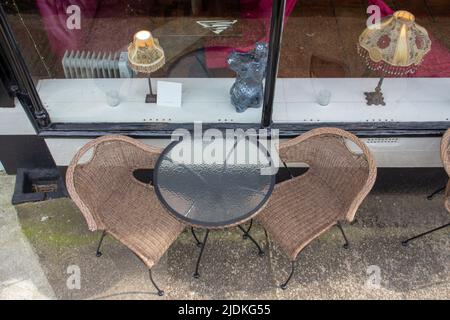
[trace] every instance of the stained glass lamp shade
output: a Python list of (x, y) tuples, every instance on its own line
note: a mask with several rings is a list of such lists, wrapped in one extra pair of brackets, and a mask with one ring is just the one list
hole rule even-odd
[(381, 86), (385, 75), (402, 76), (415, 72), (427, 53), (431, 50), (431, 42), (427, 30), (416, 23), (414, 15), (406, 11), (396, 11), (393, 15), (387, 17), (382, 20), (379, 26), (375, 25), (366, 28), (360, 36), (358, 43), (358, 52), (364, 59), (369, 69), (381, 72), (382, 76), (374, 92), (366, 92), (367, 105), (385, 105), (384, 99), (381, 90)]
[(145, 30), (137, 32), (134, 36), (133, 41), (128, 48), (128, 62), (131, 69), (138, 73), (148, 74), (148, 77), (150, 93), (146, 97), (146, 103), (156, 103), (156, 95), (152, 93), (152, 88), (150, 74), (161, 68), (165, 63), (165, 54), (157, 39), (153, 38), (150, 32)]

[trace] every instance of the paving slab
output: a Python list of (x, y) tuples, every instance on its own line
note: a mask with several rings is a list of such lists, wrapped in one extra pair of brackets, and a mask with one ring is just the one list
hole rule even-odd
[[(333, 228), (312, 243), (300, 254), (297, 265), (298, 269), (288, 290), (284, 291), (276, 286), (288, 275), (289, 261), (278, 249), (275, 243), (266, 238), (260, 226), (255, 226), (253, 230), (256, 239), (264, 246), (267, 253), (266, 257), (258, 257), (256, 248), (249, 240), (244, 241), (237, 229), (211, 233), (200, 268), (201, 279), (194, 279), (192, 275), (199, 250), (196, 246), (189, 232), (184, 231), (154, 269), (154, 277), (166, 292), (165, 299), (377, 299), (450, 298), (450, 256), (448, 231), (442, 231), (404, 247), (400, 244), (401, 240), (445, 219), (446, 215), (441, 213), (442, 207), (420, 197), (398, 196), (394, 203), (389, 195), (374, 195), (369, 197), (360, 212), (358, 222), (344, 227), (351, 242), (349, 250), (342, 248), (343, 241), (338, 229)], [(69, 199), (58, 199), (35, 204), (17, 206), (25, 234), (36, 249), (48, 278), (58, 298), (67, 299), (158, 299), (148, 279), (147, 270), (141, 261), (125, 247), (111, 238), (106, 238), (103, 247), (103, 257), (95, 257), (95, 250), (100, 234), (89, 232), (79, 212)], [(411, 211), (414, 207), (423, 209), (435, 214), (435, 220), (424, 224), (421, 219), (405, 228), (399, 214)], [(72, 265), (79, 266), (81, 274), (81, 289), (71, 289), (67, 287), (68, 269)], [(372, 219), (373, 210), (380, 208), (393, 218), (391, 222)], [(406, 215), (413, 222), (414, 215)], [(396, 210), (399, 205), (405, 210)]]
[(11, 204), (12, 191), (14, 187), (15, 177), (0, 173), (0, 299), (54, 299), (55, 295), (39, 262), (38, 258), (28, 240), (22, 231), (18, 220), (16, 212)]

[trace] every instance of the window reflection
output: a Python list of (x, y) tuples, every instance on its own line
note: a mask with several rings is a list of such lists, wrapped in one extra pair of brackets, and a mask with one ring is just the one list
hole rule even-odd
[[(227, 59), (233, 51), (241, 53), (253, 52), (257, 43), (267, 43), (270, 35), (270, 22), (273, 0), (149, 0), (56, 0), (36, 1), (15, 0), (5, 3), (8, 20), (14, 32), (43, 102), (54, 122), (164, 122), (187, 123), (195, 121), (211, 122), (260, 123), (262, 104), (258, 99), (257, 108), (237, 108), (232, 101), (230, 90), (238, 74), (228, 66)], [(164, 54), (164, 63), (158, 63), (158, 68), (141, 68), (136, 56), (138, 49), (133, 51), (133, 60), (130, 67), (128, 49), (136, 34), (143, 30), (150, 32), (153, 41), (157, 41)], [(180, 108), (165, 108), (155, 104), (154, 94), (158, 87), (157, 82), (167, 78), (182, 85), (182, 104)], [(153, 108), (145, 104), (144, 100), (151, 101)], [(109, 106), (115, 106), (112, 112)]]
[[(295, 2), (285, 24), (275, 98), (273, 119), (275, 123), (293, 123), (320, 126), (324, 123), (364, 123), (368, 126), (402, 126), (402, 122), (434, 122), (447, 121), (450, 117), (449, 109), (450, 93), (450, 8), (447, 1), (435, 0), (408, 1), (402, 0), (378, 0), (350, 1), (338, 0), (316, 1), (300, 0)], [(409, 12), (415, 22), (426, 30), (431, 40), (431, 50), (427, 50), (427, 37), (420, 39), (405, 39), (404, 43), (413, 43), (419, 50), (402, 50), (410, 54), (422, 55), (424, 59), (406, 59), (417, 64), (417, 68), (404, 68), (416, 72), (399, 72), (403, 68), (396, 63), (385, 74), (378, 68), (369, 68), (357, 49), (359, 39), (374, 11), (367, 9), (374, 5), (380, 14), (381, 21), (386, 21), (397, 11), (403, 10)], [(381, 76), (385, 77), (382, 83), (382, 88), (385, 104), (379, 103), (367, 104), (365, 92), (374, 98), (371, 102), (382, 101), (381, 96), (373, 94)], [(379, 43), (380, 48), (387, 45), (391, 42), (385, 37)], [(375, 57), (374, 65), (379, 65), (379, 59)]]

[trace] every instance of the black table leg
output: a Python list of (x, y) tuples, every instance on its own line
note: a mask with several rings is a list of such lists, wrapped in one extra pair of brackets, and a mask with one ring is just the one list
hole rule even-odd
[(253, 237), (249, 234), (247, 232), (243, 227), (239, 225), (238, 227), (246, 236), (246, 238), (250, 240), (257, 246), (258, 250), (258, 255), (260, 256), (264, 256), (265, 254), (263, 250), (262, 250), (260, 246)]
[(250, 231), (252, 227), (253, 223), (253, 218), (252, 220), (251, 218), (250, 223), (246, 231), (244, 232), (243, 239), (247, 239)]
[(200, 241), (196, 235), (196, 234), (193, 227), (191, 227), (191, 232), (197, 244), (197, 247), (201, 248), (202, 246), (202, 242), (200, 242)]
[(205, 248), (209, 233), (210, 230), (208, 229), (207, 228), (205, 236), (201, 245), (201, 250), (198, 257), (196, 265), (196, 268), (193, 277), (195, 278), (199, 278), (200, 276), (198, 272), (200, 262), (203, 254), (204, 248)]

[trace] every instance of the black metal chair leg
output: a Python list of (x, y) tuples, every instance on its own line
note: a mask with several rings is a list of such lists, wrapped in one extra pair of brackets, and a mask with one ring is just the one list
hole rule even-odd
[(164, 291), (159, 288), (153, 279), (151, 269), (149, 269), (149, 276), (152, 283), (155, 288), (156, 288), (158, 296), (162, 296), (164, 295)]
[(244, 240), (247, 239), (248, 239), (249, 233), (252, 227), (253, 223), (253, 219), (251, 219), (250, 222), (249, 226), (242, 236)]
[(196, 235), (193, 227), (191, 227), (191, 232), (193, 236), (196, 241), (197, 245), (197, 247), (201, 248), (202, 244), (202, 243), (198, 238)]
[(204, 248), (205, 248), (209, 233), (209, 230), (206, 230), (206, 233), (201, 246), (201, 250), (200, 252), (197, 260), (195, 272), (194, 271), (193, 277), (198, 279), (200, 276), (198, 272), (200, 262), (203, 254)]
[(291, 271), (287, 279), (284, 283), (280, 285), (280, 287), (282, 290), (286, 290), (289, 282), (291, 279), (294, 273), (295, 267), (295, 261), (292, 261), (291, 267)]
[(96, 251), (96, 255), (97, 257), (101, 257), (102, 256), (102, 252), (100, 251), (101, 245), (106, 234), (106, 231), (103, 231), (101, 237)]
[(346, 249), (348, 249), (349, 245), (348, 239), (347, 238), (345, 234), (342, 226), (340, 222), (338, 222), (337, 225), (341, 232), (345, 241), (345, 244), (342, 246)]
[(445, 190), (446, 187), (444, 187), (446, 186), (442, 187), (433, 192), (429, 195), (427, 197), (428, 200), (432, 200), (435, 195)]
[[(247, 239), (251, 240), (257, 247), (258, 249), (258, 255), (261, 256), (261, 257), (265, 255), (264, 251), (262, 250), (260, 246), (256, 241), (251, 235), (247, 233)], [(246, 231), (242, 226), (238, 226), (238, 227), (245, 235)]]
[(450, 223), (448, 223), (446, 224), (441, 226), (425, 232), (415, 236), (406, 240), (402, 241), (402, 245), (405, 246), (411, 241), (429, 234), (434, 232), (445, 228), (449, 226), (450, 226)]

